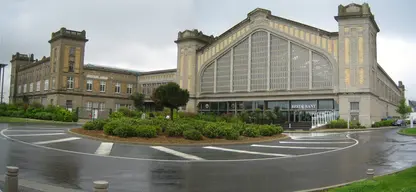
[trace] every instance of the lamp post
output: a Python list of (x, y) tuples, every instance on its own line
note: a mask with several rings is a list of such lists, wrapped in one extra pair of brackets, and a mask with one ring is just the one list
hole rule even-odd
[(2, 72), (2, 74), (0, 74), (2, 77), (1, 80), (1, 90), (0, 103), (3, 103), (4, 93), (4, 82), (5, 68), (7, 65), (8, 64), (4, 64), (0, 63), (0, 73)]

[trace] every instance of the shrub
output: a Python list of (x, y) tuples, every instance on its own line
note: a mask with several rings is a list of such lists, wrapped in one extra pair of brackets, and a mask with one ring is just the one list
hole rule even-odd
[(120, 118), (124, 117), (124, 114), (118, 111), (114, 112), (113, 111), (110, 115), (110, 118), (115, 119), (116, 118)]
[(260, 125), (259, 127), (258, 125), (259, 132), (261, 136), (271, 136), (275, 135), (277, 131), (276, 131), (274, 127), (270, 125)]
[(94, 130), (95, 129), (94, 124), (92, 121), (88, 121), (90, 122), (86, 122), (82, 127), (83, 129), (88, 130)]
[(184, 130), (183, 135), (185, 139), (194, 140), (202, 140), (203, 138), (203, 137), (200, 131), (199, 131), (195, 129), (190, 129), (185, 131)]
[(244, 131), (243, 135), (249, 137), (256, 137), (260, 136), (260, 132), (258, 126), (258, 125), (251, 124), (247, 124)]
[(136, 132), (136, 130), (134, 126), (129, 124), (125, 124), (121, 126), (119, 126), (113, 130), (114, 135), (125, 138), (128, 137), (133, 137), (137, 135)]
[(123, 126), (123, 119), (113, 119), (111, 120), (107, 123), (104, 125), (103, 129), (105, 134), (110, 135), (115, 135), (114, 130), (118, 127)]
[(240, 136), (239, 130), (236, 129), (231, 127), (228, 127), (224, 129), (225, 135), (225, 139), (230, 140), (238, 140)]
[(203, 135), (209, 138), (219, 138), (223, 136), (224, 134), (224, 132), (220, 130), (224, 128), (220, 126), (222, 125), (218, 123), (208, 123), (203, 129)]
[(158, 127), (154, 125), (140, 125), (142, 126), (137, 126), (135, 130), (136, 132), (136, 136), (140, 137), (151, 138), (157, 137), (158, 129)]
[(348, 125), (347, 121), (346, 121), (342, 119), (337, 119), (339, 120), (334, 120), (329, 123), (328, 128), (347, 128), (348, 126)]
[(169, 123), (167, 127), (167, 132), (168, 136), (173, 137), (178, 137), (183, 135), (183, 131), (184, 131), (182, 126), (181, 126), (177, 123)]

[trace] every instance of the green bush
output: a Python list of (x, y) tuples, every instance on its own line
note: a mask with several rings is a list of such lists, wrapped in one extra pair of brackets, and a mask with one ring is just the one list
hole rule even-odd
[(393, 123), (397, 121), (395, 119), (391, 119), (389, 120), (384, 120), (376, 122), (373, 124), (372, 123), (372, 127), (383, 127), (392, 126)]
[(202, 140), (203, 138), (203, 137), (200, 131), (199, 131), (195, 129), (190, 129), (185, 131), (184, 130), (183, 135), (185, 139), (194, 140)]
[(225, 139), (230, 140), (238, 140), (240, 136), (239, 130), (236, 129), (232, 127), (228, 127), (224, 129), (225, 137)]
[(224, 131), (225, 125), (221, 123), (212, 123), (214, 122), (206, 124), (206, 125), (203, 129), (202, 134), (207, 137), (210, 138), (220, 138), (224, 136), (225, 135)]
[(260, 131), (258, 127), (258, 125), (252, 124), (247, 124), (243, 133), (244, 136), (251, 137), (256, 137), (260, 136)]
[(133, 125), (127, 124), (123, 124), (125, 125), (119, 126), (113, 130), (114, 135), (125, 138), (128, 137), (135, 137), (137, 134), (136, 129)]
[(124, 123), (125, 118), (120, 118), (118, 119), (112, 119), (104, 125), (103, 129), (105, 134), (110, 135), (115, 135), (114, 130), (117, 128), (125, 125), (125, 121)]
[(154, 125), (141, 125), (136, 127), (136, 135), (139, 137), (152, 138), (157, 137), (158, 129), (158, 127)]
[(83, 129), (88, 130), (95, 130), (94, 123), (91, 121), (87, 122), (82, 126)]
[(328, 128), (347, 128), (348, 126), (348, 125), (347, 121), (346, 121), (342, 119), (337, 119), (339, 120), (334, 120), (329, 123)]
[(184, 131), (182, 126), (181, 126), (177, 123), (169, 123), (167, 127), (167, 132), (168, 136), (173, 137), (178, 137), (182, 136)]
[(275, 135), (277, 131), (276, 131), (274, 127), (270, 125), (260, 125), (259, 127), (258, 125), (259, 132), (261, 136), (271, 136)]
[(110, 118), (114, 119), (119, 118), (125, 117), (124, 116), (124, 114), (118, 111), (114, 112), (113, 111), (110, 115)]

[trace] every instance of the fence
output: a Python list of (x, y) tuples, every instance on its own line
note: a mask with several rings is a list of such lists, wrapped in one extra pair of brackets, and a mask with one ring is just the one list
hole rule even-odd
[(101, 109), (95, 108), (79, 107), (78, 110), (78, 115), (79, 119), (93, 119), (91, 118), (98, 119), (103, 119), (108, 118), (112, 111), (113, 111), (112, 108), (103, 108)]

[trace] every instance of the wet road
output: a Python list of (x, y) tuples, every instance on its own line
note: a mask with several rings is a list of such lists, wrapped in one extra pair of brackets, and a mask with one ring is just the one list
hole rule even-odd
[[(416, 138), (403, 136), (396, 134), (397, 129), (381, 130), (359, 133), (327, 135), (291, 135), (296, 137), (280, 142), (263, 143), (259, 146), (244, 145), (220, 146), (216, 148), (165, 146), (168, 150), (157, 150), (149, 146), (143, 146), (119, 144), (112, 145), (109, 152), (106, 156), (95, 155), (103, 143), (82, 138), (74, 139), (75, 135), (69, 135), (64, 132), (67, 127), (55, 127), (39, 125), (24, 126), (0, 124), (0, 129), (7, 129), (13, 131), (3, 131), (4, 134), (28, 144), (7, 140), (0, 136), (0, 172), (5, 172), (5, 165), (15, 165), (21, 168), (19, 177), (29, 180), (59, 186), (89, 191), (92, 187), (92, 180), (105, 180), (110, 181), (110, 191), (293, 191), (332, 185), (364, 178), (366, 169), (374, 167), (377, 175), (416, 165)], [(202, 160), (191, 160), (196, 157)], [(26, 134), (33, 134), (30, 136), (21, 136)]]

